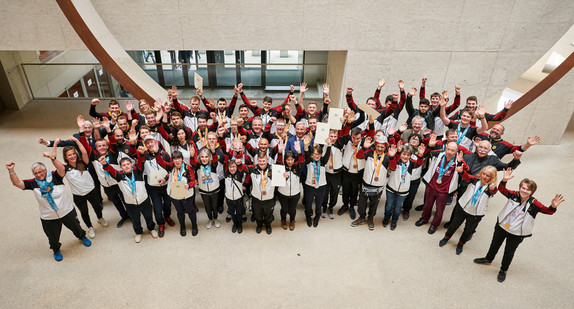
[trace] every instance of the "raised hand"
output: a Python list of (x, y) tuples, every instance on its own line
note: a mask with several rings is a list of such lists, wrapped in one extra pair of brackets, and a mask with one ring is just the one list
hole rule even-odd
[(535, 136), (533, 137), (528, 137), (527, 142), (530, 146), (536, 145), (536, 144), (540, 143), (541, 140), (539, 136)]
[(157, 98), (155, 102), (154, 103), (154, 109), (156, 112), (162, 109), (163, 102), (161, 98)]
[(513, 171), (513, 169), (509, 167), (510, 168), (505, 169), (503, 175), (503, 179), (501, 180), (506, 182), (511, 179), (514, 178)]
[(444, 107), (445, 107), (447, 103), (445, 98), (442, 95), (439, 100), (439, 106)]
[(300, 90), (299, 88), (300, 93), (303, 93), (307, 91), (308, 90), (307, 85), (305, 82), (302, 82), (300, 85)]
[(449, 97), (448, 95), (448, 91), (447, 90), (443, 90), (442, 95), (444, 97), (445, 101), (448, 101)]
[(427, 78), (428, 77), (423, 77), (421, 82), (421, 86), (424, 87), (426, 86)]
[(84, 123), (85, 125), (85, 120), (83, 116), (82, 115), (78, 115), (80, 116), (77, 116), (77, 122), (78, 128), (81, 130), (79, 131), (83, 131)]
[(201, 88), (196, 88), (196, 92), (199, 97), (203, 96), (202, 95), (202, 91)]
[(49, 143), (48, 141), (41, 137), (40, 137), (38, 141), (39, 144), (46, 145), (46, 146), (50, 144)]
[(456, 95), (460, 95), (461, 87), (457, 85), (455, 85), (455, 93)]
[(480, 105), (475, 112), (475, 114), (477, 117), (478, 118), (483, 118), (485, 116), (486, 110), (484, 105)]
[(13, 172), (15, 167), (15, 163), (14, 161), (10, 161), (6, 164), (6, 168), (7, 168), (9, 172)]
[(395, 92), (394, 93), (393, 92), (391, 96), (392, 96), (393, 103), (394, 102), (398, 102), (399, 100), (399, 94)]
[(102, 126), (107, 130), (110, 130), (110, 120), (106, 117), (104, 117), (102, 122)]
[(373, 141), (372, 137), (366, 137), (363, 143), (363, 148), (370, 148), (372, 146), (373, 142)]
[(399, 130), (401, 132), (403, 132), (407, 130), (408, 128), (408, 124), (406, 123), (404, 123), (400, 125)]
[(103, 165), (106, 165), (107, 163), (106, 157), (105, 156), (101, 156), (98, 158), (98, 162)]
[(100, 103), (100, 100), (96, 98), (95, 98), (91, 101), (91, 105), (96, 105)]
[(561, 203), (565, 201), (564, 197), (560, 194), (557, 194), (554, 198), (551, 203), (552, 207), (553, 208), (557, 208)]
[(428, 143), (429, 147), (434, 147), (436, 145), (437, 139), (437, 133), (433, 131), (430, 135), (430, 138)]
[(176, 86), (172, 86), (171, 89), (172, 100), (173, 99), (177, 99), (178, 95), (177, 92), (177, 88)]
[(312, 137), (309, 133), (304, 136), (304, 144), (307, 148), (311, 143)]
[(421, 144), (418, 148), (418, 156), (420, 157), (424, 156), (424, 154), (426, 150), (426, 148), (424, 144)]
[(403, 80), (399, 80), (398, 82), (398, 86), (401, 92), (404, 91), (405, 84)]
[(240, 127), (241, 127), (244, 121), (243, 118), (238, 118), (237, 121), (237, 126)]
[(301, 154), (301, 147), (300, 142), (295, 141), (293, 145), (293, 147), (298, 154)]
[(147, 152), (147, 148), (144, 146), (139, 146), (137, 150), (140, 155), (142, 155), (146, 153)]
[(68, 139), (69, 141), (78, 142), (80, 141), (72, 135), (73, 136), (69, 136)]
[(460, 165), (456, 167), (456, 171), (459, 173), (462, 173), (463, 171), (463, 165)]
[(384, 85), (385, 85), (386, 81), (384, 78), (380, 78), (382, 79), (379, 79), (378, 83), (378, 87), (377, 87), (380, 91)]
[(350, 109), (347, 117), (347, 121), (350, 122), (352, 122), (356, 120), (356, 115), (354, 111), (351, 110)]
[(44, 152), (42, 153), (43, 157), (50, 158), (51, 160), (52, 156), (50, 152)]
[(289, 177), (289, 172), (284, 172), (283, 175), (287, 180)]
[(414, 87), (412, 88), (411, 89), (408, 94), (410, 96), (414, 96), (416, 94), (417, 90), (418, 89)]
[(217, 133), (219, 137), (223, 137), (223, 133), (224, 134), (226, 130), (224, 126), (223, 125), (221, 126), (217, 129)]
[(234, 86), (234, 96), (237, 96), (239, 93), (239, 88), (236, 86)]
[(324, 82), (323, 87), (322, 93), (327, 97), (329, 96), (329, 86), (326, 82), (325, 84)]
[(509, 100), (504, 103), (504, 108), (506, 109), (510, 109), (512, 106), (514, 102), (513, 100)]
[(258, 103), (257, 105), (257, 101), (253, 100), (251, 101), (250, 102), (251, 106), (253, 107), (257, 107)]
[(294, 85), (290, 85), (290, 93), (294, 93), (295, 91), (295, 86)]
[[(281, 154), (285, 148), (285, 143), (284, 145), (283, 139), (279, 139), (278, 148), (278, 150)], [(298, 144), (297, 142), (296, 144)]]
[(133, 112), (134, 107), (131, 101), (130, 100), (126, 100), (125, 104), (127, 112), (130, 112), (130, 114), (132, 110)]
[(136, 143), (137, 141), (137, 133), (134, 128), (133, 126), (132, 129), (128, 132), (128, 136), (130, 141), (130, 143)]
[(434, 131), (430, 130), (432, 129), (426, 128), (423, 130), (423, 135), (428, 135), (432, 133)]
[(394, 126), (390, 126), (387, 130), (387, 135), (391, 137), (393, 137), (396, 131), (395, 127)]
[(240, 94), (243, 90), (243, 85), (244, 87), (243, 83), (239, 83), (237, 86), (237, 87), (239, 91)]
[(53, 147), (56, 148), (57, 146), (61, 141), (61, 140), (60, 138), (56, 138), (54, 142), (54, 143)]
[(92, 120), (92, 124), (95, 130), (99, 129), (101, 127), (101, 123), (99, 119), (100, 118), (93, 118)]
[(522, 156), (523, 152), (519, 151), (515, 151), (514, 153), (513, 151), (513, 156), (515, 160), (520, 160)]
[(351, 87), (347, 87), (346, 90), (347, 95), (351, 95), (353, 91), (353, 88)]
[(457, 156), (457, 163), (459, 163), (459, 164), (463, 162), (463, 155), (464, 155), (462, 151), (458, 151)]
[(270, 117), (269, 121), (273, 123), (277, 121), (277, 118), (275, 117)]
[(395, 156), (397, 152), (397, 148), (395, 144), (391, 144), (388, 150), (388, 152), (387, 152), (389, 157), (393, 157)]

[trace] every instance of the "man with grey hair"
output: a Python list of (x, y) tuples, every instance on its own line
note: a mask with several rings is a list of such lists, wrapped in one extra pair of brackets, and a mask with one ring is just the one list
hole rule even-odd
[[(26, 180), (20, 180), (15, 171), (15, 162), (10, 161), (6, 164), (12, 184), (16, 187), (23, 190), (32, 190), (38, 202), (41, 216), (42, 227), (49, 241), (50, 247), (53, 251), (55, 261), (61, 261), (63, 257), (60, 251), (61, 243), (59, 242), (62, 226), (63, 225), (70, 229), (77, 238), (87, 247), (91, 246), (91, 241), (85, 237), (86, 233), (80, 226), (72, 199), (66, 190), (63, 181), (65, 173), (63, 165), (59, 164), (60, 168), (53, 172), (48, 172), (45, 165), (40, 162), (34, 163), (31, 168), (34, 178)], [(47, 152), (43, 152), (44, 157), (50, 158), (53, 161), (57, 161), (56, 157)]]

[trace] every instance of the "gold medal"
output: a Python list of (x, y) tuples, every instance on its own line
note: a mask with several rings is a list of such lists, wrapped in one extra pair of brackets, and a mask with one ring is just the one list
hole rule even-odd
[(505, 223), (504, 226), (504, 228), (508, 230), (509, 228), (510, 230), (510, 226), (509, 223)]
[(356, 165), (355, 163), (353, 166), (354, 169), (357, 169), (358, 167), (357, 163)]
[(495, 145), (491, 147), (493, 148), (491, 149), (496, 149), (498, 147)]

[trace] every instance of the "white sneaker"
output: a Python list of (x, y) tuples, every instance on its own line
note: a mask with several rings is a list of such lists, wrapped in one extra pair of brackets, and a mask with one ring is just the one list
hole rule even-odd
[(96, 235), (95, 232), (94, 228), (92, 227), (91, 226), (88, 230), (88, 236), (90, 239), (94, 239)]
[(206, 225), (206, 228), (209, 229), (212, 227), (212, 220), (209, 220)]
[(215, 221), (215, 227), (218, 228), (222, 225), (221, 224), (219, 220), (217, 219), (213, 220)]
[(102, 217), (103, 218), (98, 219), (98, 223), (104, 227), (108, 227), (109, 225), (107, 221)]
[(142, 235), (140, 234), (136, 234), (135, 238), (135, 242), (138, 243), (140, 243), (142, 238)]
[(150, 231), (150, 232), (153, 238), (157, 238), (158, 236), (158, 232), (155, 230), (154, 230)]

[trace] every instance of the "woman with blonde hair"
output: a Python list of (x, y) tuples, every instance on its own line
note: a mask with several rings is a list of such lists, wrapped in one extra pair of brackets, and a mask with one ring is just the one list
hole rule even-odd
[(457, 171), (461, 176), (465, 180), (469, 183), (468, 187), (458, 200), (455, 207), (453, 219), (443, 239), (438, 243), (441, 248), (447, 243), (457, 229), (466, 221), (464, 229), (456, 248), (456, 255), (461, 254), (465, 243), (469, 240), (472, 234), (485, 214), (488, 203), (488, 199), (494, 195), (497, 191), (497, 169), (493, 166), (489, 165), (482, 168), (477, 176), (470, 175), (463, 170), (463, 166), (457, 167)]

